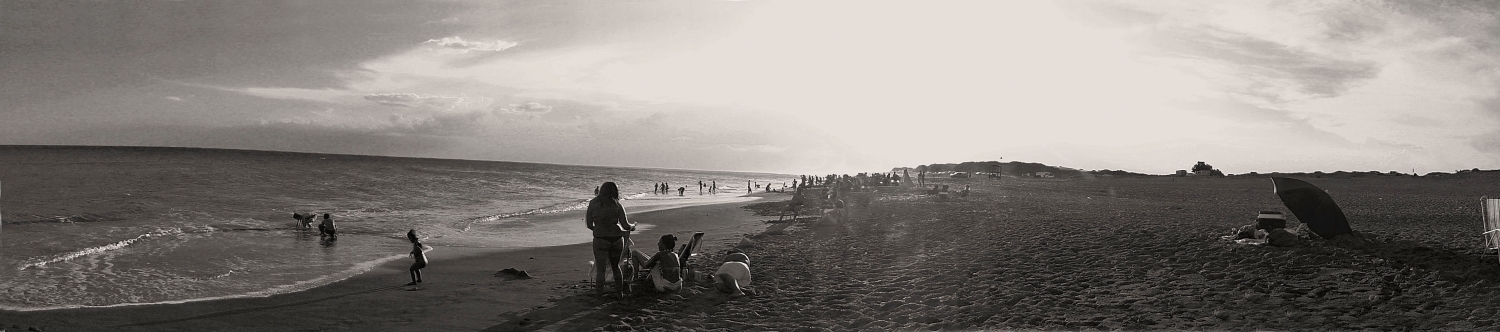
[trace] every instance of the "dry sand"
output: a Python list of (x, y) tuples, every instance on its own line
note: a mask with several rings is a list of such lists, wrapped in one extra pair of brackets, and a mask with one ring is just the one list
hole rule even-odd
[(1161, 179), (1079, 181), (1009, 180), (1001, 187), (978, 179), (962, 182), (976, 185), (977, 191), (969, 198), (942, 200), (910, 190), (887, 189), (873, 195), (870, 206), (854, 208), (852, 221), (839, 224), (809, 224), (789, 227), (784, 235), (766, 235), (745, 249), (752, 256), (757, 296), (729, 299), (702, 286), (691, 287), (686, 295), (646, 296), (627, 304), (601, 307), (593, 316), (617, 319), (604, 330), (713, 330), (717, 331), (1008, 330), (1493, 330), (1500, 301), (1500, 267), (1494, 255), (1478, 247), (1478, 197), (1491, 188), (1470, 183), (1411, 179), (1307, 179), (1332, 191), (1369, 242), (1315, 240), (1293, 248), (1239, 245), (1219, 239), (1235, 226), (1251, 223), (1259, 209), (1282, 209), (1267, 179)]
[[(403, 291), (404, 261), (352, 279), (306, 292), (264, 298), (125, 308), (0, 314), (0, 325), (38, 326), (48, 330), (430, 330), (542, 331), (611, 330), (813, 331), (912, 330), (1493, 330), (1500, 303), (1500, 264), (1493, 253), (1479, 246), (1479, 195), (1494, 195), (1493, 182), (1400, 178), (1346, 179), (1308, 178), (1333, 194), (1363, 238), (1331, 241), (1309, 239), (1299, 247), (1246, 246), (1222, 240), (1235, 227), (1252, 222), (1258, 210), (1283, 210), (1265, 178), (1191, 179), (1145, 179), (960, 181), (975, 187), (973, 196), (940, 200), (914, 189), (883, 188), (869, 194), (869, 205), (854, 204), (850, 220), (834, 224), (807, 217), (738, 245), (752, 257), (753, 295), (733, 299), (696, 282), (672, 294), (639, 294), (623, 300), (595, 297), (585, 279), (588, 250), (581, 245), (494, 254), (445, 248), (434, 252), (427, 284), (417, 291)], [(637, 219), (659, 219), (659, 228), (641, 236), (708, 230), (709, 257), (718, 257), (744, 234), (759, 232), (773, 216), (755, 216), (735, 205), (715, 205), (638, 214)], [(509, 281), (493, 275), (507, 266), (527, 270), (538, 279)], [(771, 214), (787, 196), (772, 196), (772, 201), (749, 206)], [(706, 257), (694, 260), (703, 270), (715, 265)]]

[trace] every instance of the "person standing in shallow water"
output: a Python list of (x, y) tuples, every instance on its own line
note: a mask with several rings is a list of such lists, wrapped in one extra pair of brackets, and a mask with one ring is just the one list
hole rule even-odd
[(600, 193), (589, 202), (585, 217), (586, 225), (593, 233), (592, 249), (595, 260), (595, 272), (596, 294), (605, 295), (604, 286), (606, 269), (611, 269), (616, 283), (616, 290), (623, 299), (626, 283), (620, 267), (626, 242), (631, 231), (635, 231), (635, 224), (628, 221), (625, 211), (619, 202), (619, 190), (614, 182), (605, 182), (600, 188)]
[(424, 246), (420, 242), (413, 228), (407, 234), (409, 241), (413, 244), (413, 248), (410, 254), (414, 259), (414, 263), (410, 266), (409, 271), (412, 281), (406, 285), (416, 285), (422, 282), (421, 269), (425, 267), (428, 263), (427, 259), (423, 250)]

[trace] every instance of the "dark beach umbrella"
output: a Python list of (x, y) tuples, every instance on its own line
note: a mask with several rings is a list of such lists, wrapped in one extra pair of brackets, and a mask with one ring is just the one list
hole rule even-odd
[(1307, 182), (1295, 179), (1276, 177), (1272, 177), (1275, 193), (1290, 211), (1313, 232), (1325, 239), (1338, 235), (1352, 232), (1345, 215), (1330, 196), (1322, 189)]

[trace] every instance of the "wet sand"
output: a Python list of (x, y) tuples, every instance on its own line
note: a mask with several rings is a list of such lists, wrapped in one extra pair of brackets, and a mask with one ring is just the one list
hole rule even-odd
[[(0, 312), (0, 329), (24, 331), (30, 328), (51, 331), (477, 331), (510, 322), (518, 313), (557, 307), (557, 302), (584, 288), (592, 253), (587, 243), (503, 252), (480, 248), (438, 247), (428, 253), (430, 265), (423, 270), (424, 283), (416, 287), (407, 287), (409, 259), (384, 264), (358, 276), (302, 292), (259, 298), (244, 298), (186, 303), (26, 312)], [(705, 231), (705, 250), (717, 250), (766, 228), (760, 219), (741, 207), (747, 203), (727, 203), (631, 213), (633, 221), (653, 224), (653, 229), (635, 234), (637, 241), (671, 232), (685, 239), (695, 231)], [(509, 267), (526, 271), (534, 279), (512, 280), (497, 273)], [(581, 227), (581, 211), (557, 218), (578, 219)]]

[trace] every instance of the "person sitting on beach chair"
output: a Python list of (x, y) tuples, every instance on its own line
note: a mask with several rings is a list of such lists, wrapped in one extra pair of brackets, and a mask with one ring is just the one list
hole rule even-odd
[(807, 203), (802, 191), (799, 188), (794, 194), (792, 198), (788, 203), (787, 207), (783, 209), (778, 218), (778, 222), (780, 222), (787, 212), (793, 213), (792, 220), (795, 221), (798, 215), (800, 208)]
[(682, 285), (681, 269), (679, 255), (673, 251), (677, 240), (676, 235), (668, 234), (662, 236), (658, 243), (658, 252), (648, 258), (642, 251), (632, 251), (633, 260), (640, 268), (649, 270), (650, 277), (657, 292), (675, 291), (680, 289)]
[(847, 206), (843, 199), (835, 196), (827, 201), (827, 205), (824, 209), (822, 214), (817, 223), (823, 223), (827, 222), (836, 223), (841, 223), (847, 218)]
[(749, 268), (749, 256), (741, 252), (735, 252), (726, 255), (725, 261), (714, 274), (716, 287), (719, 291), (730, 294), (732, 296), (741, 296), (745, 295), (745, 287), (749, 285), (751, 281), (751, 276)]

